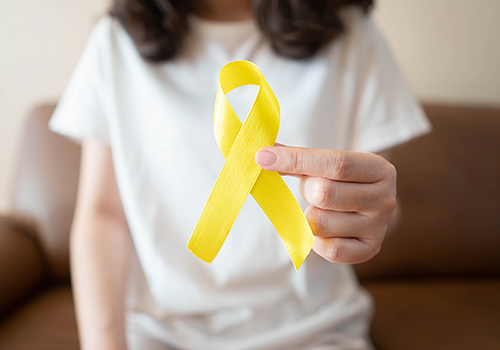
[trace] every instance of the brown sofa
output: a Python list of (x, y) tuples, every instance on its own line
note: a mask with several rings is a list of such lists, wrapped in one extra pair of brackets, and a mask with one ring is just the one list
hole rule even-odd
[[(433, 133), (396, 148), (392, 155), (399, 174), (398, 192), (403, 211), (402, 221), (397, 233), (385, 242), (381, 253), (369, 262), (356, 266), (360, 279), (374, 297), (376, 308), (372, 331), (374, 341), (378, 350), (449, 349), (458, 350), (465, 349), (500, 350), (500, 109), (425, 105), (426, 110), (434, 126)], [(46, 125), (54, 106), (47, 105), (36, 109), (26, 122), (11, 194), (12, 214), (0, 216), (0, 350), (59, 349), (69, 350), (79, 348), (69, 277), (68, 238), (74, 207), (79, 170), (80, 147), (63, 137), (48, 130)]]

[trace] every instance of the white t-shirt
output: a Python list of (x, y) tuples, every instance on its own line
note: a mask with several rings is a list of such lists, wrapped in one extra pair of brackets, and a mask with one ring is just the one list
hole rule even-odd
[[(247, 200), (218, 255), (211, 264), (202, 262), (187, 250), (186, 245), (224, 162), (213, 133), (213, 111), (219, 71), (227, 62), (246, 58), (257, 64), (280, 103), (281, 121), (277, 142), (296, 146), (374, 152), (380, 151), (430, 131), (431, 127), (408, 87), (383, 38), (371, 20), (355, 8), (343, 12), (348, 31), (309, 60), (295, 60), (276, 55), (253, 21), (217, 22), (190, 16), (191, 32), (179, 57), (160, 63), (150, 63), (141, 58), (128, 34), (116, 20), (104, 15), (97, 24), (49, 123), (49, 129), (74, 139), (94, 138), (110, 143), (117, 183), (136, 252), (131, 268), (126, 307), (126, 324), (180, 349), (306, 349), (312, 344), (337, 344), (336, 349), (370, 349), (369, 341), (365, 341), (372, 310), (371, 297), (359, 286), (351, 265), (329, 263), (312, 252), (297, 272), (294, 267), (275, 229), (251, 196)], [(245, 117), (255, 97), (256, 87), (247, 85), (230, 92), (227, 96), (241, 119)], [(308, 205), (300, 195), (296, 177), (283, 177), (304, 210)]]

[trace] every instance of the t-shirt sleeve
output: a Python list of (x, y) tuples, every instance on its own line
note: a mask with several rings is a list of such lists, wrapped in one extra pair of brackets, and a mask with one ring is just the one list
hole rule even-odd
[(66, 136), (71, 140), (80, 144), (82, 139), (97, 139), (109, 143), (110, 139), (107, 114), (107, 94), (105, 74), (105, 67), (106, 41), (109, 36), (110, 24), (110, 18), (106, 16), (100, 19), (93, 28), (82, 53), (48, 123), (48, 128), (52, 131)]
[(354, 94), (355, 101), (353, 111), (351, 128), (350, 149), (354, 151), (365, 152), (378, 152), (390, 148), (414, 138), (430, 132), (432, 127), (421, 106), (411, 91), (408, 84), (382, 34), (369, 16), (359, 15), (357, 22), (356, 35), (356, 45), (357, 49), (354, 69), (357, 73)]

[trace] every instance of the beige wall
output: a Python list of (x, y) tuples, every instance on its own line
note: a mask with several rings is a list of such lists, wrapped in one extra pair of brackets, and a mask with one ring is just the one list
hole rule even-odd
[(500, 106), (500, 0), (379, 0), (374, 15), (386, 36), (415, 93), (424, 100), (492, 104)]
[[(415, 93), (421, 98), (428, 100), (456, 102), (481, 103), (500, 105), (500, 22), (497, 17), (500, 12), (500, 0), (379, 0), (374, 15), (386, 35), (395, 54)], [(106, 8), (109, 0), (0, 0), (0, 148), (2, 152), (0, 159), (0, 213), (8, 210), (8, 192), (17, 153), (21, 130), (26, 114), (35, 103), (48, 100), (54, 100), (60, 95), (79, 56), (93, 23)]]
[(1, 151), (0, 162), (0, 213), (8, 210), (8, 193), (19, 145), (21, 129), (27, 112), (37, 103), (56, 99), (61, 93), (82, 50), (91, 28), (100, 13), (104, 11), (108, 0), (0, 0), (0, 147)]

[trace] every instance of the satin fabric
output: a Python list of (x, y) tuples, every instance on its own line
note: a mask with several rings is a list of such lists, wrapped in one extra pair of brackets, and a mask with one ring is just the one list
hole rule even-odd
[[(279, 103), (257, 65), (249, 61), (242, 60), (229, 63), (221, 69), (214, 111), (214, 131), (218, 146), (226, 160), (207, 201), (188, 243), (187, 248), (200, 259), (209, 263), (215, 258), (225, 240), (249, 193), (251, 194), (273, 224), (284, 244), (296, 270), (300, 267), (312, 248), (314, 237), (307, 221), (299, 205), (280, 175), (276, 172), (265, 170), (259, 167), (254, 160), (255, 153), (261, 148), (274, 145), (278, 132), (280, 120)], [(243, 125), (226, 99), (226, 94), (236, 88), (248, 84), (259, 85), (259, 90), (252, 107)]]

